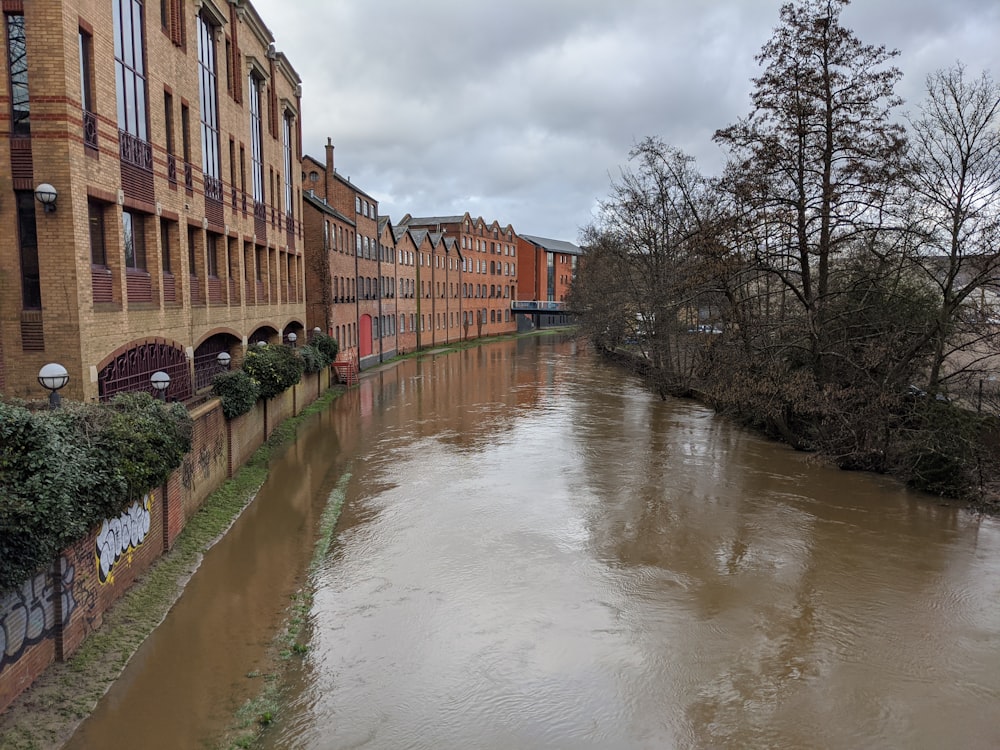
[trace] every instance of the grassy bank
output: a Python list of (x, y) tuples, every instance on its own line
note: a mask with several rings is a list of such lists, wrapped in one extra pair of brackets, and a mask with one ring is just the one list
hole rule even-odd
[(292, 441), (302, 423), (326, 407), (344, 391), (341, 387), (328, 391), (299, 415), (285, 421), (238, 472), (207, 498), (201, 509), (193, 516), (178, 537), (172, 550), (158, 560), (105, 615), (102, 627), (92, 634), (67, 662), (54, 664), (0, 716), (0, 750), (49, 750), (61, 747), (108, 689), (144, 640), (162, 621), (199, 565), (203, 555), (227, 530), (254, 497), (266, 478), (271, 452)]

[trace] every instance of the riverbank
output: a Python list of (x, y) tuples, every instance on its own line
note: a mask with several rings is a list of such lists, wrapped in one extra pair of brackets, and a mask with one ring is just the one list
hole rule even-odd
[(150, 633), (159, 625), (182, 593), (187, 582), (197, 569), (204, 554), (222, 537), (253, 499), (267, 476), (269, 460), (273, 452), (291, 443), (304, 422), (327, 407), (345, 391), (341, 386), (329, 390), (297, 416), (286, 420), (236, 474), (211, 495), (183, 529), (171, 550), (159, 559), (105, 615), (102, 627), (91, 635), (69, 661), (53, 663), (0, 717), (0, 750), (57, 750), (67, 741), (123, 670), (131, 657)]
[[(906, 486), (953, 505), (987, 515), (1000, 516), (1000, 476), (996, 469), (1000, 455), (1000, 419), (990, 414), (980, 414), (955, 402), (913, 396), (896, 415), (894, 428), (884, 430), (882, 442), (869, 447), (867, 454), (841, 455), (824, 448), (837, 443), (828, 437), (811, 441), (802, 437), (812, 432), (822, 436), (826, 429), (823, 423), (831, 417), (818, 403), (806, 408), (800, 404), (794, 431), (790, 425), (791, 405), (782, 415), (765, 417), (749, 408), (747, 404), (728, 396), (715, 384), (715, 395), (709, 392), (713, 385), (692, 381), (679, 390), (664, 384), (670, 382), (645, 356), (622, 348), (610, 349), (596, 347), (604, 358), (625, 370), (637, 375), (658, 391), (661, 397), (692, 398), (714, 409), (716, 413), (731, 418), (745, 427), (804, 452), (843, 470), (862, 471), (890, 476)], [(912, 436), (906, 441), (894, 440), (895, 432)]]
[[(252, 501), (267, 477), (270, 455), (292, 442), (303, 422), (327, 407), (345, 391), (342, 387), (332, 388), (298, 415), (283, 422), (249, 461), (229, 480), (211, 494), (176, 539), (172, 550), (158, 560), (105, 615), (103, 624), (67, 662), (54, 663), (0, 715), (0, 750), (59, 750), (111, 686), (144, 640), (163, 620), (198, 567), (204, 554), (221, 538)], [(263, 682), (258, 699), (247, 704), (241, 712), (227, 741), (231, 747), (247, 747), (254, 734), (267, 723), (276, 682), (271, 674), (253, 674)], [(455, 343), (394, 358), (361, 373), (362, 379), (403, 360), (435, 355), (504, 340), (567, 332), (565, 328)], [(296, 608), (308, 610), (308, 593), (293, 603), (286, 629), (278, 638), (277, 655), (284, 651), (295, 654), (294, 645), (301, 614)], [(336, 521), (336, 515), (323, 521), (331, 540)], [(340, 508), (331, 498), (327, 506)]]

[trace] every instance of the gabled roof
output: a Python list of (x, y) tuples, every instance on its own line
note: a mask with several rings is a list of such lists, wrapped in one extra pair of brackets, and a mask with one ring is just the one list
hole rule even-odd
[(304, 201), (326, 214), (332, 216), (352, 226), (356, 226), (355, 221), (342, 214), (324, 200), (316, 196), (313, 190), (309, 190), (302, 193)]
[(409, 229), (410, 234), (416, 247), (420, 247), (429, 234), (429, 231), (425, 229)]
[(518, 236), (530, 242), (545, 251), (578, 256), (583, 255), (582, 249), (574, 244), (566, 241), (550, 239), (521, 233)]

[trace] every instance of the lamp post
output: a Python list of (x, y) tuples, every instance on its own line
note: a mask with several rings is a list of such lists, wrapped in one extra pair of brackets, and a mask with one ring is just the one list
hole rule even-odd
[(57, 363), (48, 363), (40, 369), (37, 377), (39, 384), (50, 391), (49, 402), (50, 411), (59, 408), (61, 402), (61, 398), (58, 391), (68, 383), (69, 377), (68, 373), (65, 367)]
[(220, 366), (224, 369), (228, 369), (231, 361), (231, 356), (228, 352), (222, 351), (217, 356), (217, 361)]
[(323, 333), (321, 328), (317, 326), (312, 329), (313, 339), (315, 341), (316, 337)]
[(169, 387), (171, 378), (165, 371), (156, 371), (151, 377), (151, 383), (161, 401), (166, 401), (166, 392)]
[(297, 334), (293, 332), (287, 333), (287, 339), (293, 348), (296, 348)]

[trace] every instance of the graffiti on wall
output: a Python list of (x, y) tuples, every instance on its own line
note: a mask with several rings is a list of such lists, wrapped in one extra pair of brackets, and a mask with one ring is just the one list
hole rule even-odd
[(132, 554), (144, 541), (150, 529), (150, 497), (147, 493), (141, 502), (135, 501), (120, 517), (105, 520), (97, 536), (95, 554), (99, 579), (102, 584), (114, 582), (113, 569), (122, 557), (126, 557), (131, 563)]
[[(0, 673), (7, 665), (16, 663), (26, 649), (48, 637), (59, 623), (55, 582), (49, 572), (42, 572), (26, 581), (21, 587), (0, 598)], [(75, 568), (64, 556), (59, 560), (62, 622), (67, 623), (77, 606), (73, 593)]]

